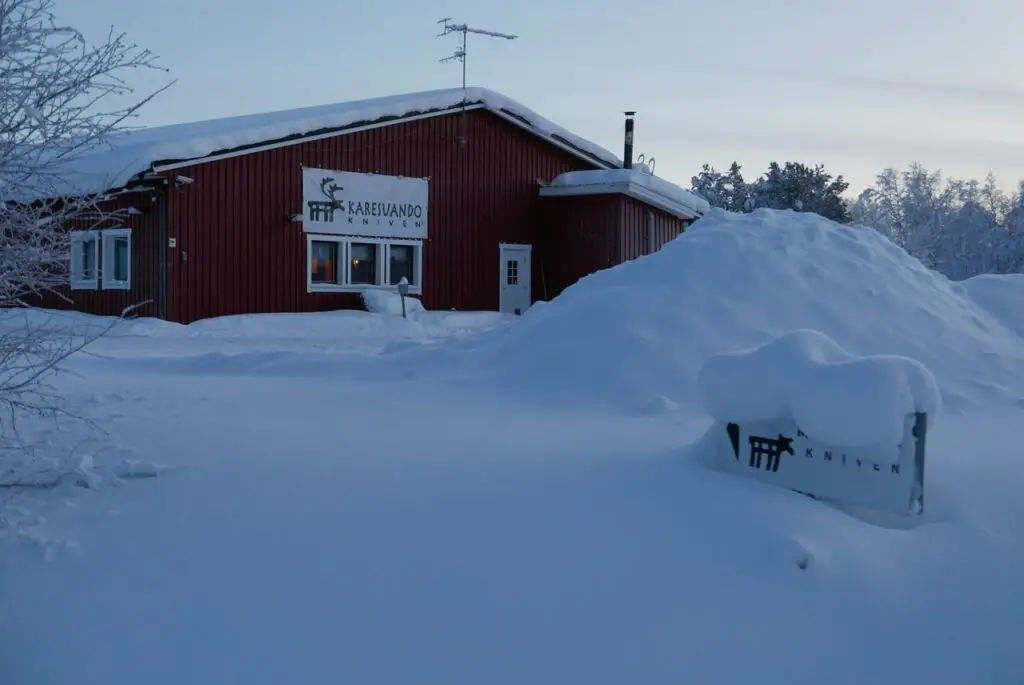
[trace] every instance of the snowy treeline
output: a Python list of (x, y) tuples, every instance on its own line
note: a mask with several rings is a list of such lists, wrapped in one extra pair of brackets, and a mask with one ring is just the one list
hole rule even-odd
[(857, 223), (875, 227), (931, 268), (956, 281), (983, 273), (1024, 273), (1024, 182), (1013, 195), (1001, 191), (991, 173), (984, 181), (944, 178), (941, 173), (915, 164), (904, 171), (887, 169), (878, 175), (874, 186), (863, 191), (851, 207), (852, 219)]
[(726, 172), (722, 173), (707, 165), (703, 166), (701, 172), (691, 179), (692, 189), (707, 200), (713, 206), (737, 212), (749, 212), (759, 208), (784, 209), (813, 212), (835, 221), (850, 222), (849, 204), (841, 197), (850, 185), (841, 176), (833, 177), (825, 171), (823, 166), (810, 167), (800, 163), (786, 162), (783, 167), (772, 161), (767, 171), (754, 181), (748, 183), (743, 177), (741, 164), (734, 162)]
[(1000, 189), (991, 175), (983, 181), (946, 178), (939, 171), (930, 171), (915, 163), (903, 172), (890, 168), (878, 175), (873, 186), (865, 190), (853, 202), (842, 197), (849, 184), (840, 176), (833, 177), (820, 166), (814, 167), (788, 162), (782, 167), (772, 162), (767, 172), (753, 182), (745, 182), (739, 164), (734, 162), (725, 173), (706, 165), (691, 179), (692, 189), (714, 206), (737, 212), (749, 212), (761, 207), (813, 212), (842, 223), (857, 223), (877, 229), (931, 268), (957, 281), (982, 273), (1024, 273), (1024, 182), (1016, 193), (1008, 194)]

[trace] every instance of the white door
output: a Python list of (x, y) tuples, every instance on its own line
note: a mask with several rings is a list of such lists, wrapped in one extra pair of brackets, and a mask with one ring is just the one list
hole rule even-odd
[(531, 303), (531, 258), (532, 246), (519, 244), (499, 244), (500, 255), (499, 278), (499, 311), (504, 313), (517, 314), (522, 314), (528, 309)]

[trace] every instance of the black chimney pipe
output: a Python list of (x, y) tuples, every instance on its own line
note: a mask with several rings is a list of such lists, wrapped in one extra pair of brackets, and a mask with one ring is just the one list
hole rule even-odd
[(633, 168), (633, 153), (634, 117), (636, 111), (626, 111), (624, 146), (624, 168), (629, 169)]

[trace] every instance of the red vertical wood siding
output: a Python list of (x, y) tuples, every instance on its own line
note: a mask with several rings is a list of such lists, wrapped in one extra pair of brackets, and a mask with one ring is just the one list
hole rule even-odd
[(139, 210), (142, 214), (121, 214), (117, 218), (97, 225), (75, 225), (70, 228), (99, 230), (103, 228), (126, 227), (131, 229), (131, 290), (72, 290), (67, 285), (56, 290), (62, 297), (48, 295), (31, 304), (50, 309), (73, 310), (104, 316), (118, 316), (129, 306), (139, 306), (132, 312), (133, 316), (154, 317), (158, 315), (157, 301), (158, 295), (158, 258), (159, 226), (158, 207), (155, 194), (148, 190), (122, 194), (100, 205), (100, 211), (112, 212), (134, 208)]
[(306, 238), (300, 223), (287, 221), (287, 215), (302, 211), (301, 166), (429, 178), (428, 238), (423, 252), (424, 304), (433, 309), (496, 309), (498, 305), (498, 244), (504, 242), (536, 244), (542, 234), (537, 179), (548, 181), (565, 172), (593, 166), (487, 111), (474, 110), (385, 126), (199, 164), (172, 172), (194, 178), (192, 185), (170, 186), (168, 236), (178, 238), (177, 250), (169, 250), (168, 318), (183, 322), (230, 314), (322, 310), (362, 306), (358, 295), (347, 293), (307, 293)]
[[(683, 233), (687, 224), (685, 220), (653, 207), (631, 197), (623, 196), (621, 225), (622, 237), (622, 249), (619, 261), (627, 261), (659, 250), (667, 243)], [(651, 213), (654, 218), (654, 235), (653, 246), (649, 246), (648, 229), (648, 218)]]
[[(679, 236), (690, 222), (622, 194), (544, 197), (545, 239), (541, 241), (540, 259), (535, 261), (535, 267), (540, 262), (546, 285), (539, 293), (538, 299), (551, 299), (580, 279), (592, 273), (659, 250), (668, 242)], [(654, 241), (650, 246), (648, 237), (648, 214), (654, 215)]]
[(546, 234), (541, 246), (540, 259), (533, 260), (535, 269), (540, 265), (547, 287), (539, 293), (545, 299), (551, 299), (584, 276), (619, 263), (620, 218), (624, 196), (609, 194), (543, 198)]

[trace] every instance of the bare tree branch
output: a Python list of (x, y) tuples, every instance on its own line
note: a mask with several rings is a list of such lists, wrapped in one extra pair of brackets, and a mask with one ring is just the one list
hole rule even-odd
[(19, 306), (28, 297), (50, 294), (67, 283), (69, 243), (65, 228), (72, 224), (85, 230), (120, 217), (120, 213), (101, 207), (103, 178), (90, 178), (87, 184), (74, 174), (84, 155), (114, 141), (128, 119), (171, 84), (123, 106), (104, 108), (105, 103), (132, 95), (126, 76), (136, 70), (162, 70), (151, 53), (110, 30), (104, 43), (90, 46), (79, 31), (56, 23), (51, 0), (0, 0), (0, 307)]
[(91, 45), (79, 31), (56, 21), (52, 0), (0, 0), (0, 311), (0, 366), (0, 482), (7, 487), (18, 484), (18, 474), (9, 472), (13, 461), (4, 457), (16, 450), (25, 455), (34, 454), (31, 443), (19, 433), (19, 423), (28, 417), (83, 420), (67, 404), (52, 381), (66, 359), (109, 331), (121, 319), (135, 314), (136, 305), (99, 330), (75, 331), (43, 319), (30, 307), (43, 296), (58, 296), (69, 283), (71, 249), (69, 230), (104, 228), (120, 222), (123, 210), (110, 209), (107, 179), (83, 174), (82, 163), (101, 146), (115, 145), (130, 119), (169, 84), (143, 97), (136, 97), (129, 78), (143, 70), (166, 71), (156, 64), (155, 56), (111, 28), (102, 43)]

